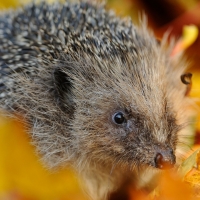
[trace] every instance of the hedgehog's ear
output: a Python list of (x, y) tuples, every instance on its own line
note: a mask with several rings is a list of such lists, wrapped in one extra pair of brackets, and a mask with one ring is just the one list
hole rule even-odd
[(54, 71), (53, 76), (53, 80), (55, 92), (55, 98), (57, 103), (61, 109), (70, 113), (71, 114), (73, 113), (74, 109), (74, 103), (72, 97), (71, 91), (72, 87), (72, 84), (70, 79), (68, 75), (60, 68), (56, 68)]
[(186, 73), (182, 75), (181, 74), (181, 79), (182, 83), (186, 85), (185, 97), (186, 96), (188, 96), (191, 90), (192, 86), (192, 74), (190, 73)]

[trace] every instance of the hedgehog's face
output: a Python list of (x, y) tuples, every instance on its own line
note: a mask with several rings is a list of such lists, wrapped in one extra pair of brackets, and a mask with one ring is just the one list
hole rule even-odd
[[(106, 67), (107, 63), (102, 66), (94, 67), (95, 63), (90, 63), (83, 67), (84, 63), (81, 63), (80, 70), (68, 75), (72, 81), (73, 89), (70, 91), (73, 97), (69, 102), (73, 102), (73, 116), (71, 122), (71, 133), (74, 137), (73, 143), (75, 148), (78, 148), (80, 155), (88, 160), (107, 164), (116, 165), (121, 164), (132, 168), (136, 166), (150, 166), (162, 169), (166, 166), (173, 166), (175, 163), (175, 151), (177, 143), (177, 133), (180, 129), (179, 114), (180, 106), (176, 106), (183, 100), (185, 93), (185, 88), (181, 81), (179, 71), (177, 71), (173, 78), (167, 76), (165, 68), (159, 63), (162, 69), (158, 69), (155, 65), (154, 61), (148, 65), (141, 60), (140, 66), (136, 68), (132, 67), (134, 63), (127, 63), (119, 66), (119, 60), (110, 67)], [(151, 65), (152, 69), (147, 68)], [(153, 61), (149, 59), (149, 62)]]
[(177, 135), (176, 133), (177, 129), (174, 118), (172, 117), (168, 119), (161, 119), (164, 120), (168, 120), (169, 127), (171, 128), (167, 130), (163, 129), (162, 125), (157, 124), (153, 124), (146, 118), (138, 113), (133, 113), (129, 110), (125, 109), (126, 110), (122, 110), (115, 112), (112, 116), (112, 122), (114, 125), (119, 136), (121, 135), (121, 142), (124, 148), (124, 154), (121, 159), (134, 165), (138, 166), (147, 165), (162, 169), (166, 167), (170, 167), (174, 165), (176, 159), (174, 153), (176, 145)]
[[(81, 97), (77, 98), (76, 106), (76, 110), (74, 114), (73, 127), (74, 135), (77, 139), (81, 153), (88, 156), (93, 160), (104, 163), (110, 162), (112, 164), (124, 164), (129, 167), (142, 166), (146, 165), (158, 168), (170, 167), (174, 165), (176, 160), (175, 156), (175, 152), (177, 141), (177, 132), (179, 131), (179, 127), (177, 124), (177, 114), (175, 109), (172, 109), (172, 103), (166, 96), (148, 99), (137, 92), (137, 101), (135, 98), (135, 91), (128, 84), (124, 87), (121, 85), (117, 92), (117, 87), (103, 88), (102, 84), (100, 87), (92, 85), (82, 89)], [(177, 89), (173, 93), (177, 95)], [(163, 95), (161, 89), (159, 92)], [(149, 100), (151, 103), (147, 104)]]
[(164, 128), (161, 121), (159, 125), (158, 123), (154, 123), (140, 113), (136, 113), (131, 110), (130, 105), (126, 107), (117, 105), (113, 100), (106, 98), (106, 100), (101, 102), (101, 106), (99, 105), (95, 107), (92, 102), (92, 107), (89, 106), (85, 107), (82, 103), (82, 107), (78, 108), (75, 114), (75, 118), (73, 124), (74, 133), (79, 143), (79, 147), (82, 153), (85, 154), (95, 160), (105, 163), (110, 162), (113, 164), (122, 164), (131, 167), (146, 165), (156, 167), (161, 169), (165, 166), (172, 166), (175, 162), (175, 157), (174, 153), (177, 139), (177, 126), (173, 116), (163, 116), (163, 121), (166, 123)]

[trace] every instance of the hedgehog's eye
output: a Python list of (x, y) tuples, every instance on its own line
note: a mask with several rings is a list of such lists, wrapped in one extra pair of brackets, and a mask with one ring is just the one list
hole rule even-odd
[(122, 112), (118, 112), (114, 114), (112, 118), (113, 122), (117, 124), (122, 124), (126, 122), (126, 120), (124, 114)]

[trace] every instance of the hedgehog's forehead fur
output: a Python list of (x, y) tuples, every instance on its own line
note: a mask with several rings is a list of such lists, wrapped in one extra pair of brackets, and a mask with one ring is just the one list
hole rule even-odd
[[(0, 101), (2, 106), (20, 110), (32, 126), (30, 131), (32, 139), (46, 162), (52, 167), (57, 166), (68, 161), (74, 163), (83, 170), (83, 163), (107, 161), (111, 163), (120, 161), (132, 165), (136, 163), (153, 165), (152, 160), (156, 144), (175, 149), (178, 129), (181, 120), (179, 118), (185, 90), (184, 85), (180, 82), (180, 77), (184, 70), (184, 64), (170, 58), (170, 48), (166, 48), (165, 41), (160, 45), (146, 27), (143, 21), (140, 28), (135, 27), (131, 21), (118, 18), (112, 12), (106, 11), (100, 6), (94, 6), (88, 3), (64, 4), (56, 3), (52, 5), (42, 3), (26, 7), (23, 12), (19, 11), (13, 15), (7, 14), (0, 18), (0, 40), (3, 41), (3, 46), (0, 45), (0, 73)], [(119, 127), (112, 122), (112, 116), (118, 111), (123, 111), (129, 118), (129, 126), (125, 128)]]

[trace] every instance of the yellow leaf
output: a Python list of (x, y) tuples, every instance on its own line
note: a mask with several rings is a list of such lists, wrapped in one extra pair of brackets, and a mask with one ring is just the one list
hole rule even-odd
[(185, 176), (196, 164), (196, 157), (200, 150), (200, 149), (198, 149), (190, 155), (180, 166), (178, 170), (182, 176)]
[(9, 120), (3, 117), (0, 117), (0, 184), (0, 197), (5, 194), (8, 194), (14, 191), (21, 196), (29, 198), (32, 200), (49, 200), (53, 199), (72, 200), (82, 200), (86, 199), (82, 191), (79, 186), (76, 175), (69, 167), (55, 172), (48, 171), (41, 163), (35, 153), (35, 149), (30, 143), (28, 135), (24, 130), (23, 124), (15, 120)]
[(198, 36), (198, 27), (194, 25), (190, 25), (188, 26), (184, 26), (183, 29), (183, 43), (182, 45), (185, 50), (187, 48), (194, 43)]
[(183, 31), (182, 36), (176, 44), (171, 54), (172, 57), (183, 51), (193, 44), (197, 38), (198, 36), (198, 27), (194, 25), (189, 25), (191, 26), (185, 26), (183, 27)]

